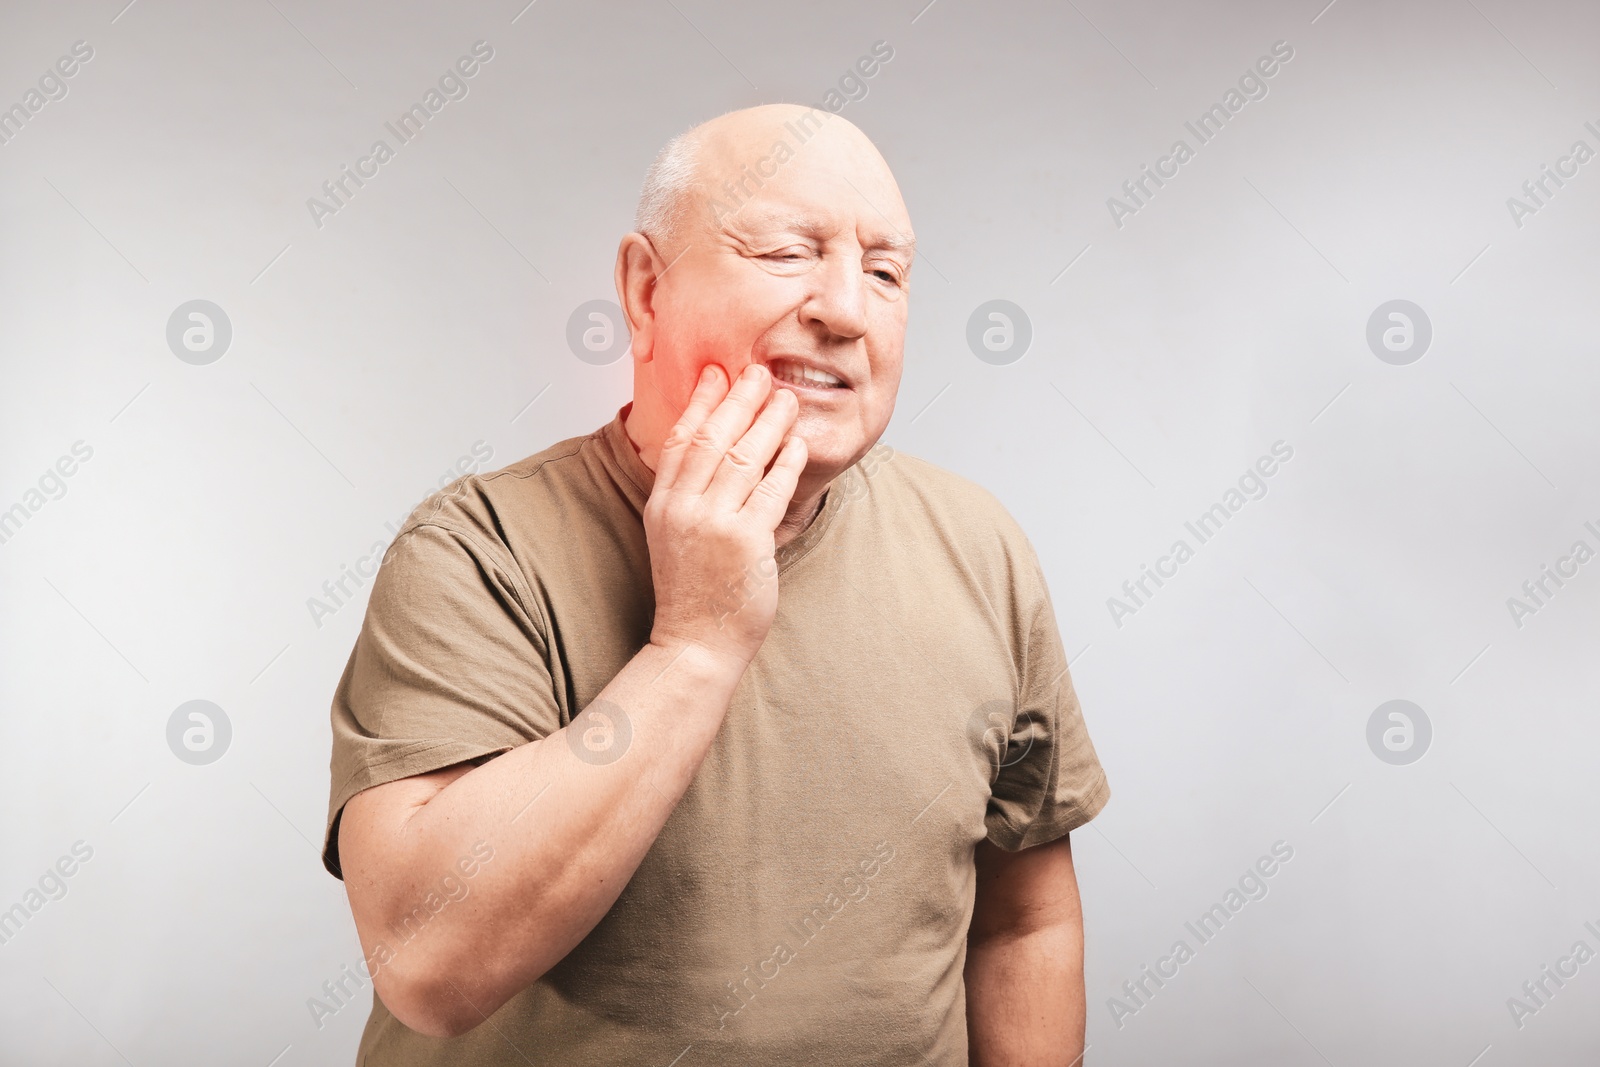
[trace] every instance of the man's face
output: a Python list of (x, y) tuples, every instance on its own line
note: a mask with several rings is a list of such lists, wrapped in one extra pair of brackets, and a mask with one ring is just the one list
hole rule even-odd
[[(789, 129), (767, 129), (706, 144), (702, 158), (703, 196), (690, 196), (693, 212), (680, 230), (682, 242), (677, 250), (658, 249), (668, 263), (655, 295), (654, 382), (674, 410), (683, 410), (704, 365), (718, 362), (735, 378), (751, 361), (767, 365), (779, 387), (793, 392), (800, 404), (794, 431), (808, 444), (808, 474), (831, 479), (865, 454), (880, 437), (891, 416), (901, 374), (912, 254), (909, 219), (891, 174), (869, 142), (839, 120), (824, 120), (823, 128), (803, 144)], [(794, 154), (781, 162), (773, 144), (781, 138)]]

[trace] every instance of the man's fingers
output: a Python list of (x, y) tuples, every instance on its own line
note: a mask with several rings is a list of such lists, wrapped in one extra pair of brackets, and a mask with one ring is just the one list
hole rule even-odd
[(658, 458), (655, 482), (665, 487), (672, 487), (682, 460), (699, 427), (728, 393), (727, 372), (718, 364), (708, 364), (704, 369), (687, 407), (664, 441)]
[(788, 390), (774, 388), (765, 406), (747, 431), (726, 452), (705, 494), (706, 498), (716, 507), (736, 510), (741, 507), (761, 480), (765, 471), (780, 448), (799, 413), (799, 403)]
[(733, 383), (726, 396), (693, 433), (671, 485), (677, 490), (703, 493), (716, 473), (727, 450), (745, 434), (772, 387), (770, 374), (763, 366), (751, 364)]
[(791, 435), (783, 444), (770, 470), (750, 494), (741, 511), (764, 528), (774, 530), (783, 518), (796, 490), (798, 480), (806, 465), (808, 454), (806, 442), (797, 435)]

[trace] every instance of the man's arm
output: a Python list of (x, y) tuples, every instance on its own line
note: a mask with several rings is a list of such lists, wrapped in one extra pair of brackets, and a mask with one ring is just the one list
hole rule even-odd
[[(726, 591), (773, 561), (775, 535), (806, 462), (805, 442), (789, 435), (799, 404), (761, 368), (729, 386), (719, 367), (701, 385), (661, 450), (654, 488), (643, 512), (657, 603), (651, 639), (598, 695), (628, 715), (630, 746), (615, 762), (597, 763), (579, 756), (585, 745), (568, 735), (597, 727), (582, 720), (475, 767), (462, 765), (373, 787), (348, 801), (338, 827), (341, 864), (357, 931), (368, 959), (378, 956), (374, 990), (395, 1017), (411, 1029), (434, 1036), (456, 1036), (477, 1025), (572, 951), (611, 908), (691, 782), (716, 735), (740, 678), (766, 636), (777, 607), (777, 582), (765, 582), (731, 617), (720, 607)], [(479, 841), (488, 842), (494, 858), (474, 875), (469, 892), (434, 910), (422, 905)], [(388, 961), (374, 946), (397, 943), (396, 930), (407, 931)]]
[(977, 884), (974, 914), (969, 933), (965, 974), (970, 1064), (974, 1067), (1074, 1067), (1084, 1053), (1085, 1015), (1082, 913), (1068, 835), (1057, 840), (1016, 852), (1007, 852), (984, 840), (975, 849)]

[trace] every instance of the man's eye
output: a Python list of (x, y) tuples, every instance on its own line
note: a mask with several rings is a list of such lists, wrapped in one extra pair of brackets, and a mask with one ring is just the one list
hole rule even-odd
[(769, 253), (764, 258), (779, 260), (787, 260), (791, 261), (805, 258), (807, 253), (804, 249), (791, 248)]

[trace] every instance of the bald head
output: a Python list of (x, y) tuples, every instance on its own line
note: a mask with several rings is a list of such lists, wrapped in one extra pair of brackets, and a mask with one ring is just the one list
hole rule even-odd
[(780, 103), (741, 109), (710, 119), (676, 136), (664, 145), (647, 171), (636, 213), (635, 230), (648, 236), (661, 252), (676, 254), (683, 244), (760, 197), (761, 191), (797, 155), (827, 156), (830, 162), (869, 173), (894, 185), (890, 169), (868, 137), (855, 124), (835, 114), (802, 105)]

